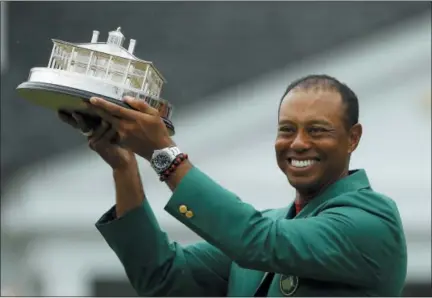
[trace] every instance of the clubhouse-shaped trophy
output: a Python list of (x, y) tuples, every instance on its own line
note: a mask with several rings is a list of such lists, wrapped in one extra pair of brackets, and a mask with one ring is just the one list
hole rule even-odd
[(111, 102), (127, 108), (133, 109), (122, 100), (126, 96), (131, 96), (145, 101), (151, 106), (158, 110), (171, 135), (175, 133), (174, 127), (171, 121), (173, 107), (170, 103), (160, 97), (163, 84), (167, 82), (151, 61), (142, 60), (133, 55), (136, 40), (130, 39), (128, 49), (123, 48), (124, 37), (120, 27), (115, 31), (109, 32), (107, 42), (98, 42), (99, 32), (93, 30), (93, 35), (90, 43), (72, 43), (53, 39), (53, 47), (47, 67), (36, 67), (31, 69), (28, 80), (17, 87), (19, 95), (32, 103), (55, 110), (62, 110), (70, 112), (76, 111), (82, 113), (94, 126), (99, 119), (84, 103), (94, 96), (100, 97)]

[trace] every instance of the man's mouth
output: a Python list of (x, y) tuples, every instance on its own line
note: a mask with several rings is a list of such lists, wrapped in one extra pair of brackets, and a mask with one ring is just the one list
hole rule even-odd
[(288, 158), (288, 162), (291, 167), (297, 169), (308, 169), (315, 165), (315, 164), (320, 161), (317, 159), (304, 159), (300, 160), (292, 158)]

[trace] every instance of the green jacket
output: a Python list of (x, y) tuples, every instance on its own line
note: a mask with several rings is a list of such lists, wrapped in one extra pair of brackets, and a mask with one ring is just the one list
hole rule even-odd
[(253, 296), (268, 271), (276, 273), (267, 296), (401, 296), (406, 276), (407, 260), (406, 242), (399, 213), (394, 201), (372, 190), (364, 170), (358, 170), (329, 187), (323, 194), (313, 200), (295, 216), (293, 206), (261, 212), (249, 204), (243, 202), (234, 194), (223, 188), (195, 167), (183, 179), (164, 209), (203, 238), (204, 242), (185, 247), (170, 242), (165, 233), (161, 230), (151, 209), (147, 202), (119, 219), (113, 220), (114, 209), (109, 210), (95, 225), (122, 263), (132, 285), (140, 296)]

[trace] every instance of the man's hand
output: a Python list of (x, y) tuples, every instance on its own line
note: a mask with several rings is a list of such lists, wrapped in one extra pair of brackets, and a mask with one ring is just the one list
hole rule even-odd
[(136, 110), (131, 110), (109, 102), (101, 98), (94, 97), (90, 99), (90, 108), (96, 112), (104, 121), (110, 124), (117, 133), (117, 137), (116, 142), (129, 149), (149, 161), (154, 151), (155, 150), (176, 145), (170, 137), (167, 129), (157, 110), (148, 105), (144, 100), (134, 99), (130, 97), (126, 97), (124, 101)]
[(112, 140), (116, 137), (116, 131), (112, 128), (110, 124), (103, 120), (93, 132), (88, 126), (83, 116), (78, 113), (74, 113), (70, 114), (59, 110), (58, 115), (61, 120), (75, 128), (81, 130), (81, 132), (87, 135), (89, 147), (101, 156), (106, 163), (114, 170), (122, 170), (133, 167), (136, 167), (136, 161), (134, 153), (131, 151), (123, 148), (116, 144), (112, 144)]

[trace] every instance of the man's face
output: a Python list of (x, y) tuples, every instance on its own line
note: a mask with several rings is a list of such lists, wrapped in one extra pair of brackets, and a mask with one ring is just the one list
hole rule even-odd
[(349, 157), (358, 145), (362, 131), (361, 125), (357, 124), (348, 130), (345, 124), (345, 108), (340, 95), (337, 91), (315, 88), (308, 90), (299, 88), (291, 90), (283, 100), (279, 116), (278, 131), (275, 148), (278, 165), (287, 177), (291, 185), (299, 191), (308, 192), (315, 192), (339, 179), (348, 170)]

